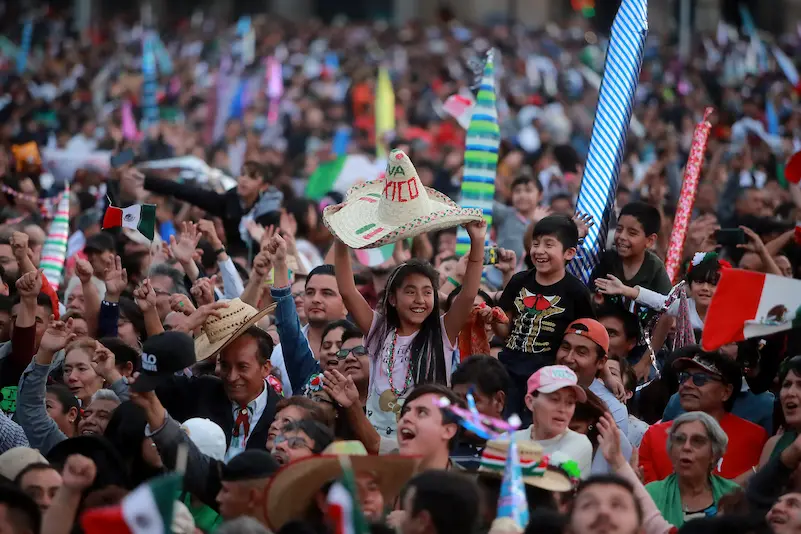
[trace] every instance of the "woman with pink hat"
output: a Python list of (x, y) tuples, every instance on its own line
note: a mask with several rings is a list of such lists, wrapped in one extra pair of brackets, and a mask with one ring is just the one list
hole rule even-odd
[(567, 366), (555, 365), (541, 368), (528, 379), (525, 403), (533, 415), (532, 425), (527, 428), (516, 431), (513, 436), (516, 441), (535, 441), (543, 447), (544, 453), (549, 455), (558, 451), (565, 454), (577, 463), (583, 478), (587, 477), (590, 473), (593, 451), (591, 442), (586, 436), (570, 430), (568, 426), (574, 414), (577, 402), (586, 402), (587, 398), (586, 393), (582, 387), (578, 385), (576, 374)]

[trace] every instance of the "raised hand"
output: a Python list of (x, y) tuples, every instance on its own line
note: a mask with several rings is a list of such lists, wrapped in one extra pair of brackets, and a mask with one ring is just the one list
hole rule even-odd
[(97, 340), (95, 346), (95, 352), (91, 364), (97, 375), (102, 377), (109, 385), (122, 377), (116, 367), (116, 362), (114, 353)]
[(210, 278), (198, 278), (195, 282), (190, 290), (190, 294), (192, 295), (199, 306), (200, 306), (214, 302), (214, 288), (216, 287), (217, 275), (214, 275)]
[(171, 310), (188, 316), (192, 314), (196, 309), (190, 298), (183, 294), (179, 293), (170, 296), (170, 306)]
[(221, 318), (221, 310), (228, 307), (228, 301), (217, 301), (209, 304), (205, 304), (196, 309), (191, 315), (176, 328), (177, 331), (182, 331), (188, 333), (192, 332), (197, 328), (203, 326), (209, 317)]
[(170, 252), (179, 262), (183, 264), (192, 262), (194, 254), (201, 236), (196, 225), (190, 222), (183, 222), (177, 240), (174, 235), (170, 237)]
[(263, 250), (263, 251), (256, 255), (253, 262), (253, 270), (256, 275), (260, 278), (266, 277), (269, 273), (272, 266), (271, 258), (267, 250)]
[(51, 314), (50, 322), (41, 339), (39, 346), (39, 351), (43, 353), (54, 354), (63, 349), (75, 337), (72, 333), (73, 323), (73, 319), (69, 318), (66, 322), (57, 320)]
[(323, 375), (323, 390), (336, 402), (344, 408), (348, 408), (359, 402), (359, 393), (352, 378), (344, 375), (335, 369), (330, 371), (325, 371)]
[(105, 274), (106, 293), (118, 297), (128, 287), (128, 281), (127, 270), (122, 267), (120, 256), (116, 256), (115, 260), (110, 269), (106, 269)]
[(222, 243), (217, 234), (213, 221), (205, 219), (199, 221), (197, 224), (197, 229), (201, 234), (209, 243), (214, 250), (218, 250), (223, 247)]
[(286, 265), (287, 249), (287, 245), (283, 238), (277, 233), (270, 241), (267, 246), (267, 251), (271, 258), (272, 263), (275, 265)]
[(598, 421), (597, 427), (599, 432), (598, 442), (602, 453), (605, 459), (612, 468), (617, 469), (626, 463), (625, 458), (622, 453), (621, 446), (620, 437), (616, 423), (610, 413), (606, 412)]
[(92, 485), (95, 479), (97, 469), (95, 464), (90, 458), (77, 454), (73, 454), (68, 457), (64, 465), (62, 476), (63, 486), (76, 493), (81, 493)]
[(483, 246), (485, 239), (487, 230), (487, 226), (486, 221), (483, 219), (479, 221), (472, 221), (464, 225), (463, 225), (471, 239), (471, 243), (479, 243)]
[(35, 300), (41, 291), (42, 287), (42, 270), (40, 269), (35, 271), (31, 271), (24, 274), (17, 280), (16, 287), (21, 299)]
[(10, 238), (10, 243), (14, 257), (19, 261), (27, 257), (29, 246), (29, 236), (22, 232), (14, 231)]
[(609, 274), (604, 278), (599, 278), (594, 281), (599, 293), (612, 296), (617, 295), (622, 295), (626, 296), (631, 288), (622, 283), (623, 282), (613, 275)]
[(94, 273), (93, 268), (89, 261), (85, 259), (77, 259), (75, 266), (75, 273), (83, 285), (89, 283)]
[(740, 226), (747, 238), (748, 242), (745, 244), (738, 244), (736, 247), (744, 250), (762, 255), (766, 247), (759, 235), (749, 228), (745, 226)]
[(145, 278), (142, 282), (133, 292), (134, 299), (143, 314), (155, 309), (157, 302), (157, 296), (149, 278)]
[(517, 262), (516, 253), (512, 250), (500, 248), (499, 251), (499, 261), (495, 267), (503, 273), (512, 273), (516, 270)]
[(584, 239), (587, 235), (590, 227), (592, 227), (595, 223), (592, 215), (579, 212), (577, 212), (572, 219), (575, 223), (578, 229), (579, 240)]
[(549, 207), (537, 206), (534, 211), (532, 218), (532, 222), (535, 223), (539, 221), (552, 214), (552, 210)]
[(279, 228), (281, 232), (285, 237), (288, 235), (294, 237), (297, 232), (297, 222), (293, 214), (289, 213), (285, 209), (281, 209), (279, 224)]

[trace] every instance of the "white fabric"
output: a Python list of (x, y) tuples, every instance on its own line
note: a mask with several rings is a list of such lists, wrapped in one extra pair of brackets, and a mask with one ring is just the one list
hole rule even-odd
[[(544, 454), (549, 455), (558, 451), (565, 454), (577, 463), (583, 479), (588, 477), (591, 472), (591, 468), (593, 451), (591, 441), (584, 435), (566, 428), (565, 432), (553, 438), (545, 440), (536, 440), (543, 448)], [(517, 442), (535, 441), (531, 439), (533, 427), (533, 425), (525, 429), (519, 430), (513, 433), (513, 439)]]
[(244, 286), (241, 278), (234, 264), (233, 260), (229, 256), (227, 260), (223, 261), (218, 261), (218, 265), (223, 284), (223, 297), (226, 299), (230, 299), (239, 298), (244, 291)]

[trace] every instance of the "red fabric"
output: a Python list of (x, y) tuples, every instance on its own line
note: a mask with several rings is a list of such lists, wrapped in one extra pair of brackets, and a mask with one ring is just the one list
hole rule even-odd
[(237, 413), (237, 415), (234, 426), (233, 435), (237, 437), (239, 436), (239, 430), (242, 426), (244, 429), (244, 436), (246, 440), (249, 435), (250, 428), (249, 417), (249, 412), (246, 406), (242, 406)]
[[(60, 317), (59, 308), (59, 302), (57, 294), (55, 290), (49, 282), (43, 272), (42, 274), (42, 279), (43, 283), (42, 288), (42, 293), (46, 294), (49, 298), (51, 302), (52, 309), (52, 313), (57, 321)], [(66, 281), (66, 276), (64, 278)]]
[[(484, 323), (478, 314), (478, 310), (487, 306), (484, 302), (480, 307), (474, 307), (468, 320), (464, 327), (460, 331), (457, 338), (457, 344), (461, 362), (471, 355), (480, 354), (490, 355), (490, 349), (489, 341)], [(506, 324), (509, 320), (505, 313), (498, 307), (493, 307), (493, 317), (499, 322)]]
[(737, 269), (723, 269), (719, 272), (721, 276), (714, 296), (709, 307), (702, 336), (702, 347), (708, 351), (715, 350), (723, 345), (745, 339), (744, 328), (745, 321), (754, 319), (758, 310), (765, 281), (765, 274)]
[[(721, 426), (726, 433), (729, 439), (727, 450), (719, 467), (714, 473), (728, 479), (733, 479), (757, 465), (764, 445), (768, 438), (767, 432), (760, 426), (727, 412), (720, 422)], [(652, 425), (644, 434), (639, 451), (640, 466), (643, 468), (645, 484), (663, 479), (673, 473), (673, 466), (666, 447), (667, 433), (673, 422), (669, 421)]]

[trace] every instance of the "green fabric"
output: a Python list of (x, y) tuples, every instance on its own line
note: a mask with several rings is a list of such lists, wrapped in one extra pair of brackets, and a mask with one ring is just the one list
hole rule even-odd
[(340, 175), (348, 156), (342, 156), (334, 160), (321, 163), (309, 178), (308, 184), (305, 193), (305, 197), (315, 200), (319, 200), (332, 190)]
[(221, 516), (213, 509), (205, 504), (192, 505), (192, 496), (186, 493), (181, 501), (186, 505), (193, 517), (197, 528), (201, 530), (205, 534), (212, 534), (222, 522)]
[[(677, 527), (681, 527), (684, 523), (684, 515), (677, 477), (674, 473), (663, 480), (650, 483), (645, 486), (665, 520)], [(739, 488), (739, 484), (716, 475), (710, 475), (714, 504), (717, 505), (721, 497)]]
[(797, 438), (798, 434), (796, 431), (786, 431), (778, 439), (772, 452), (771, 451), (770, 459), (772, 459), (780, 454)]

